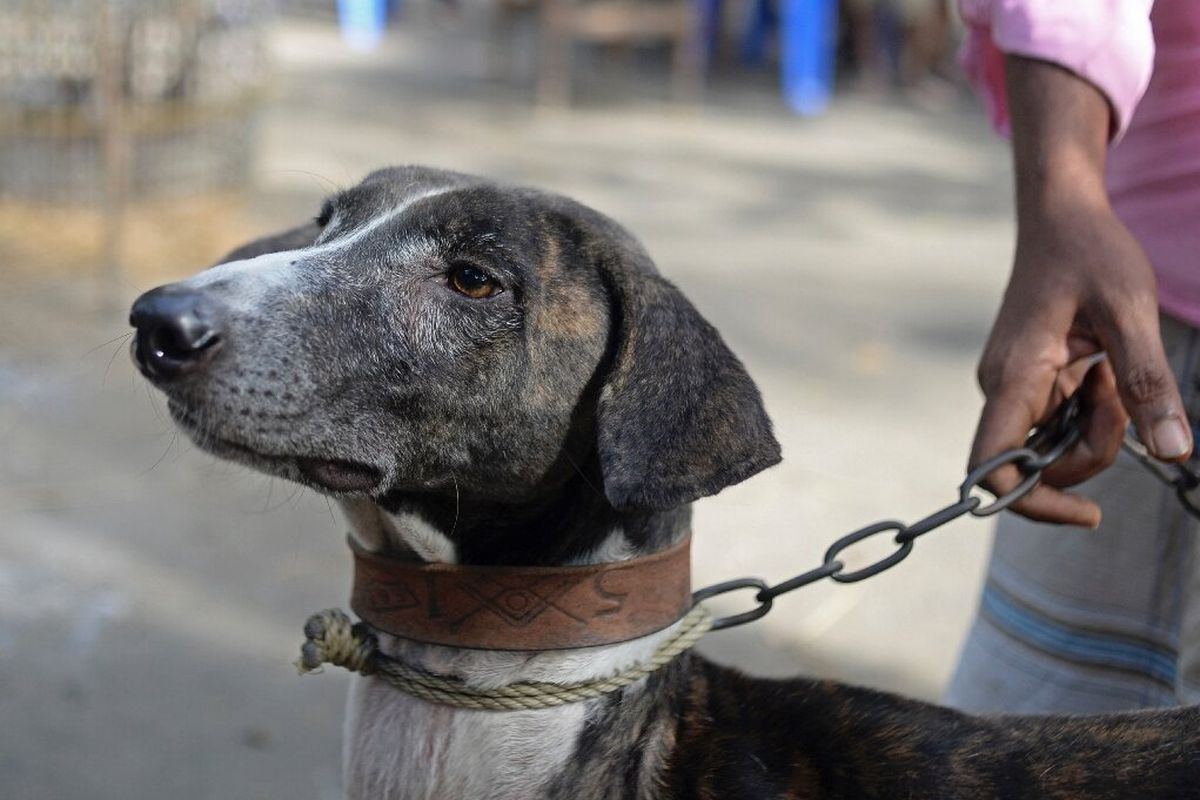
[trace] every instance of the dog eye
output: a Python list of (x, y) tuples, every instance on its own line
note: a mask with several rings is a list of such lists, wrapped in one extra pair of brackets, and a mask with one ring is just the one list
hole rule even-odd
[(473, 299), (483, 299), (498, 294), (502, 289), (499, 283), (483, 270), (473, 265), (464, 263), (454, 265), (448, 273), (448, 284), (453, 290)]

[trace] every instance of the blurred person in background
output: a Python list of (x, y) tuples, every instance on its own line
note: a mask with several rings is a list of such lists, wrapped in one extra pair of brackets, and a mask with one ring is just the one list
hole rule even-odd
[(862, 81), (869, 86), (880, 87), (886, 84), (907, 88), (916, 87), (935, 75), (948, 54), (950, 38), (950, 17), (946, 0), (842, 0), (842, 8), (847, 30), (853, 65)]
[[(958, 0), (968, 30), (963, 59), (970, 79), (984, 94), (994, 126), (1011, 135), (1016, 181), (1017, 244), (1010, 281), (978, 369), (985, 400), (971, 458), (971, 465), (1021, 443), (1029, 430), (1080, 384), (1080, 360), (1104, 350), (1108, 356), (1081, 381), (1088, 409), (1083, 440), (1046, 474), (1043, 484), (1000, 520), (980, 607), (949, 692), (949, 703), (976, 712), (1090, 712), (1200, 702), (1200, 573), (1196, 522), (1154, 477), (1125, 460), (1099, 475), (1115, 459), (1128, 420), (1155, 457), (1180, 462), (1194, 450), (1190, 421), (1200, 409), (1200, 58), (1200, 3), (1195, 0)], [(1007, 491), (1020, 480), (1015, 466), (994, 472), (990, 489)], [(1077, 493), (1062, 490), (1084, 480)]]

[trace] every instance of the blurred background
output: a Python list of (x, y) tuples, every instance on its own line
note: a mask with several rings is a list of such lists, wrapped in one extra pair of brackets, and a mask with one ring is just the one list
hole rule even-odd
[[(696, 583), (749, 575), (778, 580), (815, 565), (833, 538), (882, 517), (910, 520), (954, 499), (979, 403), (972, 372), (1007, 272), (1012, 236), (1007, 158), (953, 67), (958, 28), (944, 0), (347, 0), (2, 0), (0, 7), (0, 798), (337, 798), (344, 673), (298, 678), (290, 666), (308, 613), (345, 602), (350, 574), (342, 523), (322, 497), (205, 457), (173, 432), (160, 402), (129, 365), (127, 306), (140, 291), (205, 267), (242, 241), (314, 216), (324, 195), (387, 163), (427, 163), (565, 192), (623, 221), (729, 341), (760, 385), (784, 448), (785, 464), (696, 506)], [(936, 700), (945, 685), (974, 607), (990, 536), (989, 524), (967, 519), (923, 540), (904, 565), (860, 585), (818, 585), (788, 597), (761, 623), (708, 637), (701, 648), (716, 659), (767, 675), (825, 675)], [(867, 546), (850, 557), (859, 564), (882, 553)]]

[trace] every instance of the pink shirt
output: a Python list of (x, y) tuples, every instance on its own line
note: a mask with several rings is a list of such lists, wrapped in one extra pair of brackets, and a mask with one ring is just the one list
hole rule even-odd
[(1004, 86), (1003, 52), (1024, 55), (1060, 64), (1093, 83), (1107, 96), (1115, 115), (1117, 132), (1108, 163), (1108, 185), (1114, 207), (1144, 247), (1158, 275), (1160, 303), (1164, 311), (1200, 327), (1200, 0), (958, 0), (968, 32), (962, 58), (969, 77), (982, 92), (993, 126), (1007, 134), (1009, 124)]

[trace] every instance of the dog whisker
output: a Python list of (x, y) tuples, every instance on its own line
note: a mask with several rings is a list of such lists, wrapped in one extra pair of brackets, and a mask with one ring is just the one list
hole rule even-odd
[(318, 173), (306, 170), (291, 168), (286, 168), (282, 169), (270, 170), (268, 174), (272, 173), (283, 174), (297, 174), (319, 179), (329, 186), (330, 192), (335, 194), (342, 191), (346, 188), (345, 185), (340, 184), (325, 176)]
[(169, 421), (164, 419), (155, 396), (151, 392), (150, 385), (144, 382), (141, 385), (157, 422), (167, 424), (174, 432), (175, 428)]
[(157, 460), (146, 469), (141, 472), (138, 477), (143, 477), (151, 472), (161, 464), (171, 450), (175, 443), (177, 438), (177, 433), (173, 431), (167, 446)]
[(106, 345), (116, 343), (110, 356), (103, 374), (101, 384), (102, 388), (106, 387), (108, 376), (115, 361), (117, 356), (122, 350), (125, 342), (134, 335), (131, 332), (108, 342), (88, 352), (90, 353)]
[(269, 476), (268, 481), (268, 488), (267, 495), (260, 513), (264, 513), (270, 509), (273, 493), (275, 481), (274, 476)]
[(571, 456), (569, 452), (565, 449), (561, 452), (576, 472), (597, 497), (603, 499), (604, 495), (590, 480)]
[(299, 495), (303, 490), (304, 487), (297, 485), (295, 489), (287, 495), (284, 499), (273, 506), (269, 507), (264, 511), (274, 511), (290, 505)]
[(80, 357), (81, 360), (101, 349), (106, 346), (122, 340), (129, 339), (135, 334), (132, 330), (121, 334), (97, 345), (82, 353)]
[(289, 507), (293, 506), (304, 491), (304, 487), (298, 484), (295, 489), (289, 495), (286, 501), (285, 505)]

